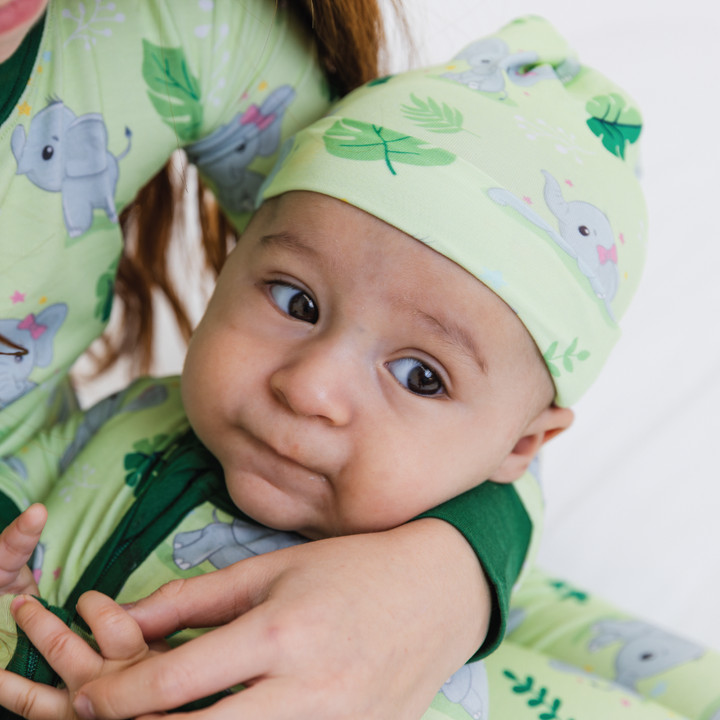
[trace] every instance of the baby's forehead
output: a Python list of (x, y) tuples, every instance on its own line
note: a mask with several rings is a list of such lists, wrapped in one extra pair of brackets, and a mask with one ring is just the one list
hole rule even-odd
[(329, 292), (347, 295), (355, 303), (365, 304), (365, 309), (384, 316), (391, 323), (410, 323), (427, 333), (443, 340), (474, 361), (484, 373), (491, 364), (508, 355), (522, 366), (539, 361), (540, 356), (530, 335), (513, 310), (485, 284), (455, 262), (397, 228), (345, 202), (317, 193), (301, 191), (287, 193), (271, 200), (255, 228), (258, 247), (261, 251), (301, 258), (301, 263), (316, 272)]

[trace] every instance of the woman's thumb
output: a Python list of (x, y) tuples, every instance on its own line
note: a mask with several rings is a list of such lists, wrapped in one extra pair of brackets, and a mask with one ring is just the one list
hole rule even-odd
[(227, 624), (261, 602), (268, 594), (271, 586), (287, 565), (286, 551), (281, 550), (241, 561), (225, 568), (201, 576), (174, 580), (164, 585), (147, 597), (132, 603), (122, 605), (142, 629), (145, 640), (149, 642), (166, 637), (174, 632), (187, 628), (205, 628)]

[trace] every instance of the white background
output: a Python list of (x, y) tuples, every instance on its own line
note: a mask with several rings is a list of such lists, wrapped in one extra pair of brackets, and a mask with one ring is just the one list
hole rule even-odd
[[(643, 112), (643, 182), (649, 204), (651, 253), (639, 294), (622, 323), (624, 334), (599, 382), (577, 406), (576, 426), (548, 446), (544, 466), (547, 525), (540, 565), (632, 612), (720, 650), (720, 344), (718, 316), (720, 312), (720, 99), (720, 4), (707, 0), (642, 0), (507, 0), (501, 3), (473, 0), (404, 0), (418, 48), (412, 65), (442, 63), (472, 40), (491, 33), (515, 17), (528, 13), (545, 16), (568, 38), (582, 62), (602, 71), (631, 93)], [(209, 289), (207, 279), (197, 284), (198, 258), (191, 232), (185, 245), (176, 247), (175, 265), (184, 279), (181, 284), (197, 318)], [(163, 322), (156, 375), (180, 371), (183, 350), (168, 322)], [(116, 388), (126, 380), (122, 368), (100, 384), (85, 387), (86, 402)], [(394, 71), (408, 65), (407, 53), (397, 44), (391, 61)]]

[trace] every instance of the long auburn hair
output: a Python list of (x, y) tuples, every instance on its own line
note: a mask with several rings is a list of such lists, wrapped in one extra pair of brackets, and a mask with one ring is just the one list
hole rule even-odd
[[(159, 291), (166, 298), (186, 343), (190, 338), (192, 327), (186, 308), (175, 287), (168, 267), (168, 252), (172, 238), (183, 217), (184, 180), (171, 166), (171, 160), (139, 192), (134, 202), (125, 208), (120, 217), (124, 241), (124, 249), (119, 263), (115, 285), (116, 302), (121, 304), (120, 329), (114, 337), (104, 334), (102, 350), (95, 357), (98, 374), (108, 369), (122, 357), (130, 357), (134, 369), (142, 373), (149, 371), (153, 357), (152, 344), (155, 327), (153, 308), (153, 291)], [(387, 34), (378, 0), (289, 0), (315, 38), (318, 54), (333, 88), (342, 95), (378, 76), (386, 50)], [(226, 258), (228, 250), (238, 239), (238, 233), (224, 215), (209, 189), (198, 180), (197, 202), (202, 246), (208, 268), (217, 276)], [(410, 47), (409, 33), (400, 0), (392, 0), (400, 38)]]

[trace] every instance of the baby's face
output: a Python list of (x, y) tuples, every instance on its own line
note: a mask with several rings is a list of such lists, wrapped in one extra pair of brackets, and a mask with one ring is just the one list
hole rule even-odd
[(183, 398), (193, 429), (223, 465), (230, 495), (239, 508), (258, 521), (278, 529), (295, 530), (311, 538), (388, 529), (491, 478), (509, 480), (523, 472), (509, 462), (519, 454), (525, 465), (536, 451), (532, 438), (551, 435), (552, 426), (537, 432), (537, 418), (551, 413), (552, 385), (528, 332), (506, 304), (464, 269), (400, 231), (346, 203), (315, 193), (293, 192), (262, 206), (226, 263), (206, 313), (191, 342), (183, 375)]

